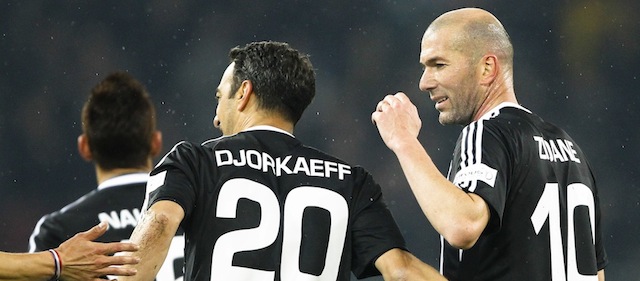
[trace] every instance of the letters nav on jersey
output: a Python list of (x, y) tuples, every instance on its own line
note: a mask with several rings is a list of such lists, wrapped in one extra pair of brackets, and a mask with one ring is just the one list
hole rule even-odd
[(136, 208), (132, 209), (133, 210), (123, 209), (119, 211), (113, 210), (108, 213), (106, 212), (99, 213), (98, 216), (99, 221), (106, 221), (109, 223), (110, 227), (116, 229), (120, 229), (128, 227), (128, 226), (135, 227), (141, 216), (140, 210)]

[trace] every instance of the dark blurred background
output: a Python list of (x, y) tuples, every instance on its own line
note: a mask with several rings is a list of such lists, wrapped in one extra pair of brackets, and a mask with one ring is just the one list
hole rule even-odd
[(220, 135), (212, 125), (215, 108), (214, 90), (228, 62), (228, 51), (231, 47), (261, 40), (284, 41), (309, 54), (317, 70), (317, 96), (298, 126), (296, 136), (304, 142), (367, 168), (383, 186), (388, 203), (406, 237), (410, 249), (427, 263), (438, 267), (439, 238), (421, 212), (409, 189), (395, 157), (384, 145), (369, 118), (377, 102), (386, 94), (405, 91), (419, 107), (423, 123), (420, 138), (442, 172), (446, 172), (454, 144), (461, 127), (443, 127), (437, 121), (437, 114), (427, 96), (419, 91), (417, 85), (421, 71), (418, 59), (420, 38), (428, 25), (440, 13), (465, 6), (482, 7), (495, 14), (510, 33), (515, 49), (515, 89), (521, 104), (567, 130), (587, 153), (598, 177), (603, 213), (603, 229), (610, 262), (606, 270), (608, 280), (636, 280), (640, 274), (640, 202), (638, 158), (639, 154), (640, 23), (635, 13), (640, 10), (640, 2), (634, 0), (596, 1), (190, 1), (42, 1), (1, 1), (0, 9), (0, 251), (26, 251), (30, 234), (37, 220), (44, 214), (60, 208), (96, 186), (93, 166), (80, 158), (76, 149), (76, 138), (81, 133), (80, 110), (91, 88), (113, 70), (127, 70), (146, 85), (155, 103), (165, 142), (164, 153), (181, 139), (199, 142)]

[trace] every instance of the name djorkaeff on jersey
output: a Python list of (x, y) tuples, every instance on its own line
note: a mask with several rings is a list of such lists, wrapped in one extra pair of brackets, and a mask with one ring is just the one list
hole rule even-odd
[(284, 174), (296, 174), (303, 173), (308, 176), (317, 177), (324, 177), (328, 178), (336, 175), (338, 179), (343, 180), (346, 175), (351, 175), (351, 168), (349, 165), (321, 159), (310, 159), (300, 156), (294, 158), (290, 155), (274, 158), (269, 154), (255, 150), (241, 150), (233, 152), (230, 150), (215, 150), (216, 163), (218, 167), (222, 166), (231, 165), (238, 167), (247, 166), (260, 171), (265, 172), (269, 171), (276, 176), (280, 176)]

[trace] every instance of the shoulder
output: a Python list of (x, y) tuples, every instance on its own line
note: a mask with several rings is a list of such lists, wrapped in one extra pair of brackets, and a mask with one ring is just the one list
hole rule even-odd
[(158, 162), (157, 167), (163, 165), (169, 165), (177, 162), (192, 161), (197, 158), (206, 149), (205, 147), (213, 145), (209, 142), (201, 144), (197, 144), (192, 142), (186, 141), (180, 141), (173, 146)]
[(340, 175), (345, 175), (340, 177), (341, 178), (346, 180), (354, 186), (356, 192), (362, 188), (374, 187), (379, 188), (373, 177), (366, 168), (360, 165), (354, 165), (336, 156), (332, 155), (313, 147), (302, 145), (301, 149), (306, 150), (303, 155), (311, 162), (317, 159), (317, 160), (321, 161), (321, 169), (326, 173), (330, 174), (335, 170)]
[(359, 177), (366, 176), (370, 175), (366, 168), (360, 165), (354, 165), (339, 157), (326, 152), (311, 146), (305, 145), (301, 145), (301, 150), (306, 150), (304, 154), (308, 155), (311, 157), (315, 157), (329, 163), (336, 163), (348, 167), (354, 176)]
[(511, 140), (531, 134), (539, 130), (544, 122), (541, 118), (533, 113), (529, 110), (517, 104), (508, 103), (504, 103), (493, 109), (484, 115), (479, 119), (466, 126), (461, 133), (463, 136), (477, 138), (478, 135), (484, 138), (491, 137), (502, 139)]
[(75, 220), (85, 218), (90, 214), (95, 214), (104, 209), (108, 209), (112, 206), (131, 205), (142, 200), (144, 196), (146, 182), (142, 183), (132, 183), (109, 187), (107, 188), (94, 190), (77, 199), (59, 210), (44, 216), (43, 219), (47, 221), (58, 221)]
[(47, 244), (47, 247), (54, 247), (68, 236), (74, 234), (75, 228), (74, 226), (79, 224), (86, 219), (93, 219), (93, 216), (89, 216), (88, 213), (97, 201), (94, 195), (98, 193), (97, 189), (93, 191), (77, 199), (71, 203), (58, 210), (45, 215), (38, 220), (30, 239), (30, 250), (43, 249), (37, 245), (34, 244), (36, 240), (40, 243), (45, 240), (56, 240), (57, 242), (50, 245)]
[(573, 141), (567, 132), (555, 124), (544, 119), (525, 108), (518, 105), (509, 104), (492, 110), (492, 114), (488, 114), (476, 122), (476, 126), (482, 126), (488, 133), (503, 137), (511, 140), (521, 138), (525, 138), (530, 141), (534, 136), (552, 139), (565, 139)]
[(511, 125), (526, 122), (530, 122), (540, 118), (529, 110), (517, 104), (508, 103), (504, 103), (499, 106), (493, 109), (473, 123), (491, 124), (500, 125)]
[(101, 196), (104, 192), (102, 192), (96, 189), (78, 198), (64, 207), (57, 211), (50, 214), (49, 216), (51, 219), (59, 217), (63, 217), (76, 212), (82, 212), (82, 208), (83, 209), (93, 206), (95, 202), (99, 202), (101, 197), (103, 198), (105, 197)]
[(319, 158), (347, 165), (352, 166), (344, 160), (334, 155), (328, 153), (317, 148), (311, 146), (305, 145), (301, 145), (301, 149), (306, 150), (305, 154), (314, 155)]

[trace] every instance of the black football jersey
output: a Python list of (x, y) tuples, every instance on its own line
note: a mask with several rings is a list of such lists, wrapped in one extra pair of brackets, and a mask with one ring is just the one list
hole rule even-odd
[(390, 212), (384, 203), (380, 187), (363, 168), (351, 166), (345, 162), (303, 144), (291, 135), (273, 127), (259, 126), (232, 136), (223, 137), (198, 145), (186, 142), (179, 143), (164, 157), (153, 171), (148, 186), (150, 205), (161, 200), (171, 200), (181, 205), (186, 214), (181, 224), (186, 236), (185, 258), (186, 262), (185, 280), (350, 280), (351, 271), (359, 278), (380, 275), (373, 263), (383, 253), (394, 248), (405, 249), (405, 243)]
[[(141, 209), (145, 196), (146, 183), (149, 177), (147, 173), (134, 173), (114, 177), (103, 182), (96, 189), (73, 202), (60, 210), (44, 216), (39, 220), (30, 238), (29, 245), (30, 252), (41, 251), (57, 247), (62, 243), (76, 234), (87, 230), (96, 225), (101, 221), (106, 221), (110, 224), (107, 232), (96, 240), (102, 242), (118, 242), (128, 240), (141, 215)], [(173, 281), (182, 278), (184, 263), (184, 236), (179, 232), (172, 241), (171, 248), (163, 265), (157, 276), (156, 281)]]
[(600, 209), (595, 179), (586, 157), (578, 145), (565, 131), (543, 120), (517, 104), (505, 103), (464, 128), (457, 142), (448, 177), (456, 185), (465, 191), (474, 193), (482, 197), (490, 207), (491, 217), (489, 224), (475, 245), (469, 250), (457, 250), (443, 240), (441, 271), (451, 280), (510, 280), (597, 280), (597, 270), (605, 268), (607, 257), (602, 242)]

